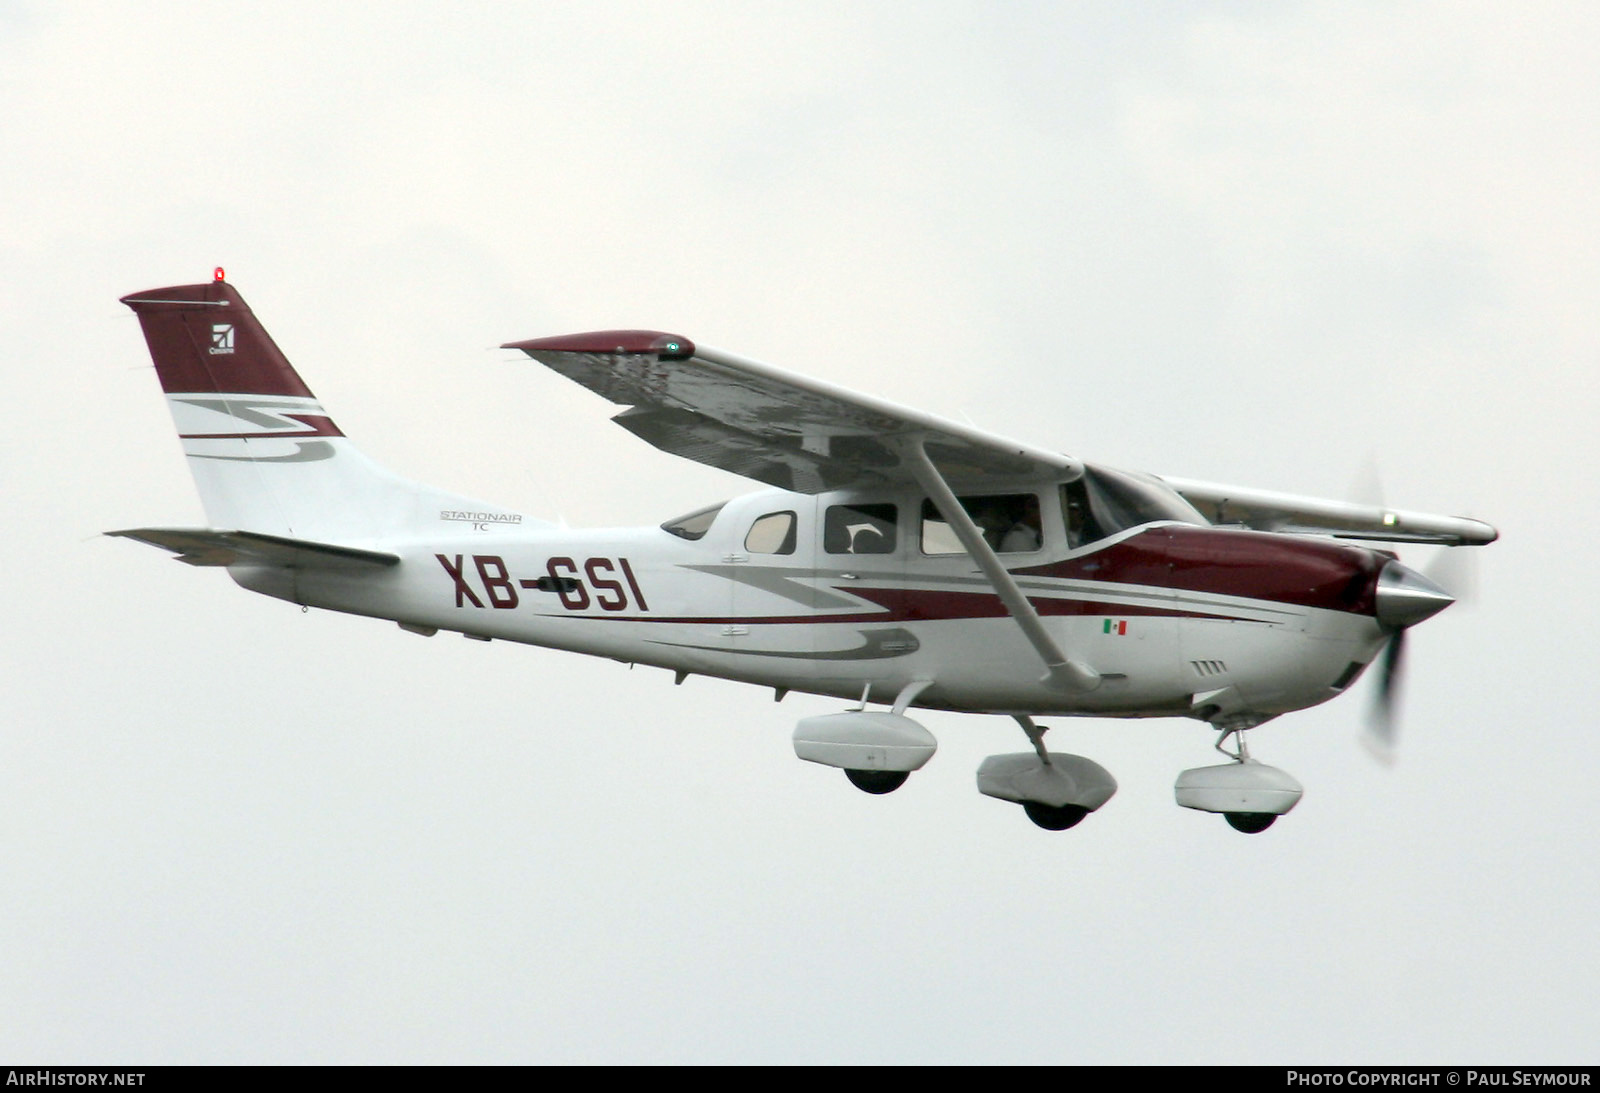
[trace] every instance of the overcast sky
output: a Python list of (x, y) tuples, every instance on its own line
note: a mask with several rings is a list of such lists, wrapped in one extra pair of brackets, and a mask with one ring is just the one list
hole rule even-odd
[[(15, 408), (3, 447), (6, 718), (0, 719), (0, 1059), (34, 1062), (1593, 1062), (1600, 1037), (1594, 631), (1600, 256), (1600, 9), (1585, 3), (393, 4), (140, 4), (0, 2), (0, 350)], [(1253, 839), (1171, 802), (1178, 771), (1214, 761), (1209, 731), (1190, 721), (1056, 721), (1051, 744), (1103, 762), (1122, 791), (1076, 830), (1047, 834), (972, 784), (983, 756), (1026, 746), (1009, 720), (927, 714), (941, 752), (897, 794), (873, 799), (791, 753), (793, 721), (841, 704), (643, 669), (294, 608), (102, 530), (204, 522), (125, 293), (208, 278), (221, 263), (348, 435), (403, 474), (579, 525), (650, 524), (748, 488), (738, 479), (659, 454), (607, 422), (611, 407), (499, 343), (602, 326), (651, 326), (1112, 465), (1340, 497), (1376, 462), (1391, 505), (1489, 519), (1504, 539), (1481, 552), (1480, 596), (1414, 631), (1402, 756), (1384, 769), (1357, 747), (1367, 689), (1253, 732), (1251, 750), (1308, 787), (1294, 815)]]

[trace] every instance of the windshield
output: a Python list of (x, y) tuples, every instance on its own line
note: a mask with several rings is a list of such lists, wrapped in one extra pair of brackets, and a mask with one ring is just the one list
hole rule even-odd
[(722, 502), (677, 518), (661, 525), (662, 530), (686, 540), (695, 541), (703, 538), (726, 503)]
[(1063, 507), (1068, 526), (1069, 546), (1074, 548), (1126, 529), (1157, 521), (1173, 521), (1208, 526), (1208, 521), (1185, 500), (1169, 488), (1156, 482), (1104, 467), (1086, 466), (1084, 477), (1063, 487)]

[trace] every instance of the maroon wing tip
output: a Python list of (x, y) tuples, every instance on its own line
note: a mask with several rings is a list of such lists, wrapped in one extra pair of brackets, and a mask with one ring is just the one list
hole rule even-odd
[(694, 355), (695, 346), (688, 338), (664, 332), (647, 330), (607, 330), (532, 339), (503, 344), (502, 348), (521, 350), (531, 355), (537, 352), (562, 352), (606, 355), (613, 354), (638, 355), (649, 354), (672, 360), (688, 359)]

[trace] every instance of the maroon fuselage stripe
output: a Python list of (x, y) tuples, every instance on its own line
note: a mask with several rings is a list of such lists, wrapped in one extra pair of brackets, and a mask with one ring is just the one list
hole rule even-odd
[(1229, 596), (1366, 615), (1375, 614), (1376, 577), (1389, 555), (1362, 547), (1258, 532), (1175, 526), (1150, 529), (1092, 554), (1012, 571), (1016, 575), (1087, 581), (1102, 581), (1176, 591)]
[[(1365, 615), (1374, 615), (1376, 577), (1389, 555), (1362, 547), (1253, 532), (1170, 526), (1149, 529), (1091, 554), (1011, 571), (1018, 576), (1137, 586), (1152, 590), (1215, 595)], [(881, 605), (882, 612), (769, 616), (626, 616), (627, 621), (696, 624), (860, 624), (1006, 617), (1009, 612), (995, 593), (913, 588), (832, 586), (836, 590)], [(1093, 616), (1251, 619), (1219, 604), (1212, 610), (1128, 604), (1034, 594), (1028, 599), (1041, 616)]]
[[(1010, 613), (998, 596), (992, 593), (903, 588), (851, 588), (841, 590), (882, 605), (887, 613), (864, 616), (869, 619), (895, 621), (933, 621), (1006, 617)], [(1030, 603), (1041, 616), (1128, 616), (1241, 619), (1238, 615), (1226, 610), (1206, 611), (1147, 605), (1139, 605), (1033, 595), (1028, 597)], [(821, 621), (836, 621), (836, 617), (823, 616)]]
[[(909, 588), (835, 588), (883, 606), (883, 611), (775, 616), (669, 616), (639, 615), (626, 617), (626, 621), (690, 624), (745, 624), (778, 625), (865, 624), (917, 621), (944, 621), (1008, 617), (1009, 612), (999, 597), (991, 593), (965, 592)], [(1240, 621), (1261, 621), (1224, 610), (1206, 611), (1061, 598), (1030, 596), (1029, 601), (1042, 616), (1080, 616), (1212, 618)], [(546, 613), (547, 617), (603, 618), (608, 616)]]

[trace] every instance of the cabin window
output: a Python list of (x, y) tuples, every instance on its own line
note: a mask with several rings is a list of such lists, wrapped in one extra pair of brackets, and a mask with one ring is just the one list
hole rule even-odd
[(726, 503), (724, 502), (691, 513), (667, 522), (661, 525), (662, 530), (686, 540), (696, 541), (704, 537)]
[(745, 539), (745, 550), (755, 554), (790, 555), (796, 550), (796, 515), (792, 510), (763, 515), (754, 522)]
[[(1040, 502), (1036, 493), (959, 497), (959, 501), (990, 547), (998, 553), (1024, 553), (1038, 551), (1043, 546), (1043, 529), (1040, 512)], [(930, 555), (963, 553), (964, 549), (954, 528), (944, 519), (931, 499), (923, 502), (921, 514), (921, 550)]]
[(833, 554), (890, 554), (896, 550), (897, 505), (887, 504), (831, 505), (826, 511), (824, 521), (824, 551)]

